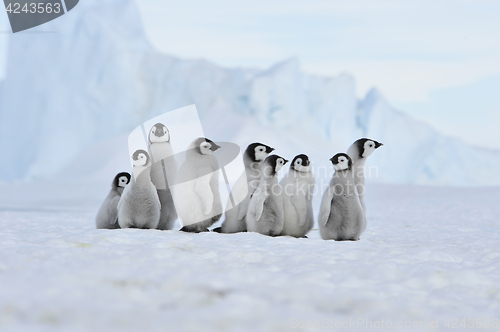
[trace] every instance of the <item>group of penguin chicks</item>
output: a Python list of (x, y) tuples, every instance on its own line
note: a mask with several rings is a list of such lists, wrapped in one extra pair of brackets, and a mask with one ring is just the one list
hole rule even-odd
[[(304, 154), (298, 155), (292, 160), (289, 171), (278, 184), (277, 173), (289, 161), (277, 155), (268, 155), (275, 149), (260, 143), (254, 143), (249, 145), (244, 154), (244, 161), (248, 192), (247, 197), (234, 208), (226, 211), (224, 222), (221, 227), (213, 230), (223, 233), (234, 233), (248, 231), (273, 236), (282, 236), (305, 237), (314, 225), (314, 217), (312, 202), (315, 186), (315, 180), (309, 158)], [(364, 169), (366, 158), (383, 144), (367, 138), (357, 140), (345, 153), (340, 153), (331, 158), (335, 172), (329, 185), (323, 196), (318, 221), (320, 232), (323, 239), (340, 241), (347, 240), (357, 241), (366, 228), (366, 210), (364, 200)]]
[[(149, 133), (149, 153), (138, 149), (133, 155), (133, 177), (127, 173), (120, 173), (114, 178), (111, 190), (97, 214), (96, 225), (100, 229), (136, 228), (171, 230), (175, 221), (179, 216), (185, 226), (180, 231), (193, 232), (204, 232), (221, 218), (223, 211), (219, 190), (219, 165), (213, 153), (221, 147), (209, 139), (201, 137), (193, 141), (188, 148), (185, 161), (178, 169), (170, 145), (170, 137), (167, 127), (160, 123), (152, 127)], [(272, 153), (274, 149), (262, 143), (252, 143), (247, 148), (243, 156), (245, 171), (233, 187), (222, 226), (213, 230), (220, 233), (255, 232), (271, 236), (281, 236), (305, 237), (314, 225), (312, 202), (315, 186), (315, 180), (308, 155), (298, 155), (292, 160), (289, 171), (279, 183), (277, 173), (289, 160)], [(318, 221), (321, 237), (326, 240), (357, 240), (366, 228), (366, 210), (364, 202), (364, 166), (367, 158), (383, 144), (364, 138), (358, 140), (344, 153), (340, 153), (331, 158), (335, 172), (322, 200)], [(240, 203), (233, 207), (234, 198)]]

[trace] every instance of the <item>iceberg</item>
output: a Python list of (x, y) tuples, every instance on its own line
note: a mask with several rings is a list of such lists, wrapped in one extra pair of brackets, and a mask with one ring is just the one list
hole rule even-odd
[[(328, 159), (336, 153), (345, 151), (355, 139), (367, 136), (385, 144), (369, 159), (368, 167), (377, 166), (376, 173), (370, 180), (386, 183), (471, 186), (480, 185), (500, 185), (500, 152), (467, 145), (458, 139), (446, 137), (430, 126), (394, 109), (375, 88), (362, 99), (357, 98), (355, 78), (345, 73), (333, 78), (310, 75), (301, 71), (299, 61), (293, 57), (265, 70), (220, 67), (205, 60), (183, 59), (156, 51), (147, 40), (136, 5), (133, 0), (87, 0), (79, 3), (79, 8), (37, 29), (47, 33), (11, 35), (9, 41), (6, 76), (0, 90), (0, 150), (8, 161), (0, 164), (0, 181), (12, 181), (60, 178), (70, 174), (73, 166), (82, 177), (97, 174), (111, 176), (115, 168), (128, 169), (126, 161), (110, 168), (110, 161), (127, 160), (115, 154), (123, 152), (124, 137), (142, 122), (164, 113), (187, 105), (196, 104), (206, 135), (216, 140), (236, 143), (243, 147), (254, 141), (266, 142), (278, 149), (279, 153), (290, 158), (299, 153), (306, 153), (318, 165), (328, 166)], [(89, 165), (84, 169), (75, 164), (83, 160)], [(101, 166), (106, 172), (98, 171)]]

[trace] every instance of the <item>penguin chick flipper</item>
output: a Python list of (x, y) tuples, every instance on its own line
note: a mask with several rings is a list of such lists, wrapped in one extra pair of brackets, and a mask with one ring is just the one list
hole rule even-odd
[(311, 201), (313, 197), (316, 186), (314, 183), (313, 185), (309, 185), (308, 188), (307, 194), (306, 196), (308, 201)]
[(291, 199), (291, 201), (296, 211), (297, 215), (299, 219), (299, 224), (300, 226), (304, 226), (306, 222), (307, 216), (306, 196), (304, 192), (297, 190), (294, 194)]
[(156, 203), (160, 208), (161, 210), (161, 201), (160, 201), (158, 193), (156, 187), (151, 182), (150, 188), (150, 192)]
[(119, 199), (117, 206), (117, 210), (120, 210), (122, 204), (126, 204), (124, 203), (123, 203), (126, 198), (129, 194), (129, 193), (131, 186), (127, 185), (123, 191)]
[(243, 173), (241, 177), (237, 181), (231, 191), (231, 195), (233, 198), (233, 200), (239, 202), (233, 207), (235, 208), (236, 220), (241, 220), (245, 217), (247, 212), (250, 199), (250, 196), (245, 174)]
[(270, 195), (265, 191), (256, 191), (253, 196), (254, 197), (252, 198), (256, 200), (255, 209), (255, 219), (256, 221), (260, 220), (263, 212), (264, 207), (264, 203), (267, 198)]
[(318, 219), (318, 223), (319, 223), (324, 226), (328, 223), (329, 217), (331, 210), (331, 204), (333, 200), (333, 189), (332, 187), (328, 187), (323, 196), (319, 215)]
[(249, 205), (250, 199), (250, 195), (244, 199), (238, 206), (238, 213), (237, 220), (241, 221), (242, 220), (244, 219), (247, 213)]
[(110, 225), (114, 226), (118, 226), (118, 204), (120, 200), (120, 196), (117, 196), (113, 198), (108, 207), (108, 213), (110, 217), (109, 221)]
[(204, 176), (200, 177), (196, 180), (194, 189), (197, 194), (201, 198), (204, 209), (204, 214), (206, 215), (210, 214), (213, 206), (214, 200), (214, 196), (212, 192), (211, 185), (210, 187), (211, 174), (209, 174)]

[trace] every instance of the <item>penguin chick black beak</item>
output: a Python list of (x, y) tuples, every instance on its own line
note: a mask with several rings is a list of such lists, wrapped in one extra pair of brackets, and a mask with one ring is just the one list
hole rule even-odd
[(216, 144), (212, 144), (211, 150), (214, 151), (215, 151), (221, 148), (222, 147)]
[(375, 146), (376, 150), (377, 149), (385, 144), (381, 143), (376, 143)]
[(290, 161), (285, 159), (284, 162), (283, 166), (284, 165), (285, 165)]
[(267, 146), (266, 145), (265, 152), (268, 154), (272, 153), (275, 149), (271, 147)]
[(333, 157), (329, 159), (333, 165), (334, 161), (334, 157)]

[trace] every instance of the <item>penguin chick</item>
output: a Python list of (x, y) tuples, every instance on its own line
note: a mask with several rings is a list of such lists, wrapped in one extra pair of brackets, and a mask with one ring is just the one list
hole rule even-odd
[(339, 153), (330, 159), (334, 167), (335, 172), (329, 186), (323, 196), (318, 222), (321, 235), (324, 240), (332, 239), (338, 241), (350, 240), (354, 241), (358, 240), (365, 228), (364, 214), (355, 184), (353, 170), (353, 164), (351, 159), (346, 153)]
[(290, 165), (290, 169), (286, 176), (281, 180), (280, 184), (282, 188), (282, 195), (284, 214), (284, 226), (281, 235), (287, 235), (295, 237), (305, 237), (308, 232), (312, 229), (314, 222), (312, 203), (312, 198), (315, 185), (315, 179), (311, 169), (312, 169), (310, 161), (307, 155), (302, 154), (295, 157)]
[(150, 145), (154, 143), (162, 143), (169, 142), (170, 140), (170, 133), (167, 127), (161, 123), (157, 123), (151, 128), (148, 136), (148, 140), (150, 144)]
[(161, 205), (161, 210), (160, 221), (158, 225), (158, 229), (163, 230), (169, 230), (173, 228), (177, 215), (171, 191), (168, 183), (174, 181), (177, 170), (177, 164), (175, 160), (173, 150), (170, 143), (170, 134), (168, 128), (161, 123), (156, 123), (150, 130), (148, 137), (149, 147), (152, 157), (153, 163), (151, 171), (151, 181), (156, 187)]
[(348, 150), (347, 153), (350, 157), (352, 161), (353, 165), (354, 178), (363, 210), (365, 219), (365, 226), (366, 224), (366, 208), (364, 200), (365, 186), (365, 167), (366, 159), (377, 149), (383, 145), (383, 144), (371, 139), (363, 138), (354, 142)]
[(118, 223), (118, 210), (117, 206), (124, 189), (130, 181), (131, 176), (128, 172), (123, 172), (116, 175), (113, 180), (111, 185), (111, 189), (109, 193), (102, 204), (97, 214), (96, 219), (96, 229), (119, 229), (120, 227)]
[(241, 203), (232, 208), (231, 200), (228, 200), (225, 216), (225, 220), (220, 229), (222, 233), (233, 233), (246, 231), (246, 224), (245, 220), (251, 196), (259, 185), (260, 181), (260, 171), (265, 158), (275, 149), (273, 148), (261, 143), (252, 143), (246, 148), (243, 158), (245, 168), (244, 172), (237, 181), (231, 190), (231, 194), (234, 200)]
[(138, 150), (132, 155), (133, 163), (133, 178), (130, 184), (125, 188), (118, 204), (118, 221), (121, 228), (139, 228), (148, 229), (157, 228), (160, 218), (160, 203), (156, 189), (152, 182), (150, 177), (151, 167), (151, 163), (150, 158), (147, 152), (143, 150)]
[(181, 231), (192, 232), (199, 232), (208, 231), (208, 227), (212, 225), (220, 219), (222, 212), (222, 205), (219, 190), (219, 167), (217, 159), (213, 156), (213, 152), (221, 147), (209, 139), (201, 137), (191, 143), (186, 154), (186, 159), (179, 169), (175, 188), (173, 191), (175, 205), (183, 226)]
[(281, 191), (281, 187), (278, 182), (277, 177), (278, 171), (289, 161), (277, 155), (271, 155), (266, 158), (261, 169), (261, 179), (258, 187), (253, 194), (250, 200), (246, 218), (247, 230), (253, 232), (257, 232), (266, 235), (275, 236), (280, 235), (283, 229), (284, 221), (284, 215)]

